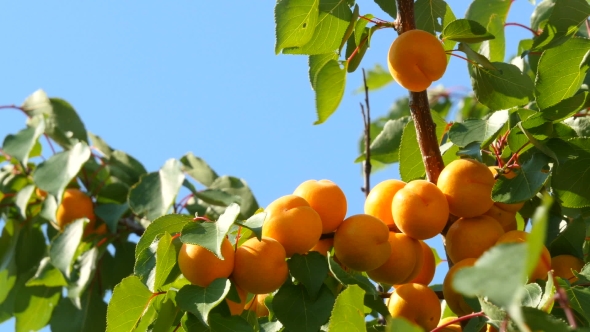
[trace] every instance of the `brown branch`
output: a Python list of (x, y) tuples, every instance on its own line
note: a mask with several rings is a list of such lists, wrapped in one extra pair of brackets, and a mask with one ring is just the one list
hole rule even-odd
[(131, 218), (127, 218), (119, 220), (119, 223), (123, 225), (127, 228), (129, 229), (129, 231), (141, 237), (145, 231), (145, 229)]
[(365, 197), (369, 196), (370, 188), (370, 178), (372, 166), (371, 163), (370, 146), (371, 142), (370, 133), (370, 129), (371, 121), (370, 116), (369, 95), (365, 72), (364, 68), (362, 69), (363, 75), (363, 79), (365, 91), (365, 97), (366, 113), (365, 108), (361, 103), (360, 105), (364, 123), (365, 152), (365, 161), (363, 162), (364, 176), (364, 183), (363, 192), (365, 193)]

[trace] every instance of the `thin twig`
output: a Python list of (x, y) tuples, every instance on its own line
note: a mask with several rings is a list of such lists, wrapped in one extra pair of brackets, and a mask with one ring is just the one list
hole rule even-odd
[(361, 103), (360, 105), (364, 123), (365, 153), (365, 161), (363, 162), (364, 174), (364, 185), (363, 189), (366, 198), (369, 194), (370, 190), (370, 178), (372, 166), (371, 161), (370, 147), (371, 143), (370, 130), (371, 121), (370, 114), (369, 91), (366, 79), (366, 74), (364, 68), (362, 69), (363, 75), (363, 79), (365, 91), (365, 99), (366, 113), (365, 108)]
[(127, 218), (119, 220), (119, 223), (123, 225), (128, 228), (131, 232), (139, 236), (142, 236), (145, 231), (145, 229), (131, 218)]

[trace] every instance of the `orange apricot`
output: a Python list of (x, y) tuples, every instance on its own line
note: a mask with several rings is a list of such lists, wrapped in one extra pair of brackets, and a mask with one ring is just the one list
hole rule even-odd
[(391, 246), (388, 241), (389, 231), (386, 225), (379, 219), (366, 214), (356, 214), (345, 219), (337, 230), (334, 236), (334, 251), (340, 262), (347, 267), (357, 271), (366, 271), (373, 270), (384, 264), (391, 254)]
[(401, 180), (390, 179), (381, 182), (374, 187), (366, 198), (364, 206), (364, 210), (365, 214), (371, 215), (380, 219), (391, 229), (398, 231), (397, 227), (395, 224), (392, 213), (392, 207), (391, 207), (394, 195), (407, 184)]
[(485, 215), (469, 218), (460, 218), (453, 223), (448, 229), (446, 237), (446, 248), (448, 256), (453, 262), (457, 262), (467, 258), (478, 258), (487, 250), (496, 244), (497, 240), (504, 234), (504, 230), (497, 220)]
[[(462, 328), (459, 322), (455, 322), (452, 324), (448, 325), (440, 330), (438, 331), (443, 332), (462, 332)], [(437, 327), (441, 326), (457, 319), (457, 317), (448, 317), (441, 319), (438, 324)]]
[(279, 242), (272, 238), (262, 237), (262, 242), (255, 238), (249, 239), (236, 249), (235, 256), (234, 270), (232, 275), (237, 286), (250, 293), (255, 294), (264, 294), (273, 292), (281, 286), (285, 281), (289, 275), (285, 250)]
[(304, 198), (315, 211), (319, 214), (322, 224), (322, 234), (334, 232), (346, 216), (347, 208), (347, 201), (344, 193), (340, 187), (330, 180), (308, 180), (299, 185), (295, 190), (293, 194)]
[(579, 279), (573, 274), (572, 270), (575, 270), (577, 272), (581, 271), (584, 265), (584, 261), (577, 257), (572, 255), (565, 254), (552, 257), (551, 262), (551, 266), (554, 271), (554, 275), (568, 280), (571, 284), (575, 282)]
[(246, 306), (249, 311), (255, 312), (257, 317), (259, 318), (269, 316), (269, 311), (265, 303), (265, 299), (267, 298), (269, 294), (257, 294)]
[(451, 162), (442, 170), (439, 176), (437, 185), (446, 197), (449, 205), (450, 214), (460, 217), (473, 217), (481, 215), (490, 209), (493, 204), (491, 193), (495, 180), (487, 166), (473, 159), (459, 159)]
[(228, 278), (233, 271), (234, 263), (234, 253), (233, 246), (227, 238), (224, 238), (221, 247), (221, 252), (223, 256), (223, 260), (219, 258), (212, 252), (202, 246), (183, 243), (178, 255), (178, 265), (181, 272), (185, 277), (189, 281), (193, 284), (202, 287), (206, 287), (217, 278)]
[(489, 216), (495, 219), (502, 227), (505, 232), (517, 229), (516, 212), (510, 212), (503, 209), (499, 207), (497, 203), (494, 203), (488, 211), (483, 214)]
[[(534, 282), (538, 279), (542, 280), (546, 280), (548, 271), (551, 269), (551, 257), (549, 252), (547, 248), (543, 245), (539, 260), (535, 268), (529, 276), (529, 282)], [(498, 239), (497, 243), (513, 243), (515, 242), (520, 243), (525, 242), (528, 236), (528, 232), (517, 230), (507, 232)]]
[(35, 190), (36, 195), (40, 198), (42, 199), (46, 198), (47, 194), (47, 192), (37, 187)]
[(459, 316), (463, 316), (473, 312), (473, 309), (469, 306), (465, 300), (462, 295), (457, 292), (452, 285), (454, 276), (457, 271), (463, 268), (473, 266), (477, 260), (474, 258), (468, 258), (455, 263), (450, 269), (445, 277), (443, 283), (443, 294), (448, 306), (453, 312)]
[(417, 283), (422, 284), (428, 286), (432, 282), (435, 273), (436, 265), (434, 254), (430, 246), (423, 241), (419, 241), (421, 245), (422, 250), (423, 262), (422, 267), (418, 273), (416, 277), (409, 281), (409, 283)]
[(388, 54), (388, 68), (395, 81), (405, 88), (411, 91), (416, 92), (424, 91), (435, 81), (441, 78), (446, 70), (447, 64), (447, 57), (441, 41), (432, 34), (423, 30), (414, 29), (404, 32), (395, 39), (391, 45)]
[(296, 253), (300, 254), (304, 254), (310, 250), (318, 241), (322, 232), (322, 222), (319, 215), (309, 204), (304, 198), (294, 195), (287, 195), (277, 199), (270, 204), (265, 211), (267, 214), (267, 218), (263, 226), (262, 232), (262, 236), (272, 238), (276, 240), (284, 247), (287, 257), (290, 257)]
[(401, 285), (395, 289), (387, 303), (388, 309), (392, 317), (402, 317), (428, 331), (434, 329), (439, 321), (441, 314), (441, 306), (438, 298), (435, 292), (428, 287), (421, 284), (411, 283)]
[(432, 238), (441, 232), (445, 226), (448, 219), (449, 211), (449, 207), (446, 199), (443, 193), (439, 190), (437, 186), (426, 180), (416, 180), (408, 183), (395, 194), (391, 206), (393, 218), (399, 229), (404, 233), (413, 238), (421, 240)]
[(417, 276), (423, 264), (423, 259), (422, 248), (419, 240), (416, 240), (402, 233), (389, 232), (389, 236), (388, 241), (391, 246), (391, 252), (387, 261), (376, 269), (367, 271), (367, 275), (374, 281), (392, 285), (399, 284), (403, 284), (408, 282)]
[(246, 305), (246, 302), (248, 293), (240, 287), (236, 286), (236, 289), (241, 302), (234, 302), (234, 301), (227, 298), (225, 299), (230, 311), (231, 315), (241, 315)]
[(315, 246), (310, 249), (310, 251), (316, 251), (323, 255), (323, 256), (327, 256), (327, 253), (332, 249), (334, 241), (333, 237), (331, 238), (320, 239)]
[(80, 218), (87, 218), (91, 221), (87, 224), (87, 229), (93, 230), (96, 218), (94, 213), (94, 209), (92, 199), (83, 192), (75, 188), (65, 189), (62, 200), (56, 211), (56, 221), (59, 229), (63, 230), (67, 225)]

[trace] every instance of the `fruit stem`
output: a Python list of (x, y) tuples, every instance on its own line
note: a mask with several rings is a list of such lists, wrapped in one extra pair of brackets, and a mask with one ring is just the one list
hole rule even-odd
[(444, 330), (447, 326), (455, 324), (472, 318), (479, 317), (486, 317), (485, 313), (482, 311), (474, 313), (459, 317), (439, 326), (432, 330), (430, 331), (433, 332), (437, 332), (444, 331)]
[(550, 276), (553, 280), (555, 287), (556, 291), (555, 298), (559, 303), (560, 306), (564, 312), (569, 324), (573, 329), (577, 329), (577, 324), (570, 305), (569, 304), (569, 300), (565, 291), (559, 284), (556, 277), (551, 272)]
[(517, 26), (525, 29), (530, 31), (532, 33), (537, 37), (539, 36), (539, 33), (536, 31), (535, 31), (529, 27), (519, 23), (509, 22), (508, 22), (504, 24), (505, 28), (507, 26)]
[(448, 51), (444, 53), (446, 53), (452, 56), (454, 56), (464, 60), (471, 64), (475, 66), (479, 67), (481, 66), (477, 63), (465, 57), (461, 56), (457, 54), (452, 53), (452, 51)]

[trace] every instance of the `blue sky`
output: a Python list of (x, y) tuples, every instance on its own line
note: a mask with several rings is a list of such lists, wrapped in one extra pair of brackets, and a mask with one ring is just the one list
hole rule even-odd
[[(359, 105), (364, 96), (351, 93), (363, 83), (360, 69), (348, 76), (347, 91), (339, 109), (325, 124), (315, 126), (314, 95), (308, 80), (306, 56), (274, 55), (274, 2), (270, 1), (179, 1), (172, 2), (144, 1), (57, 2), (25, 1), (4, 2), (0, 7), (3, 14), (0, 29), (4, 47), (0, 69), (4, 84), (0, 98), (0, 105), (19, 104), (31, 93), (42, 87), (50, 96), (64, 98), (75, 107), (89, 131), (99, 135), (112, 146), (136, 157), (151, 171), (157, 170), (170, 158), (179, 158), (190, 151), (206, 160), (218, 173), (243, 177), (252, 188), (261, 206), (265, 206), (278, 197), (290, 193), (302, 182), (309, 179), (330, 179), (342, 187), (348, 198), (350, 215), (363, 212), (364, 195), (360, 190), (362, 183), (360, 164), (352, 163), (358, 154), (357, 142), (362, 131), (362, 122)], [(393, 30), (376, 32), (361, 66), (367, 69), (378, 63), (384, 65), (389, 45), (396, 35)], [(407, 93), (399, 85), (393, 84), (370, 95), (372, 114), (376, 117), (386, 113), (393, 101)], [(464, 60), (452, 58), (446, 74), (437, 84), (471, 87)], [(25, 119), (17, 110), (0, 110), (0, 137), (24, 129)], [(508, 21), (529, 24), (533, 7), (527, 0), (518, 0), (513, 4)], [(507, 58), (515, 54), (518, 40), (531, 37), (529, 31), (516, 27), (507, 27)], [(370, 1), (358, 1), (362, 14), (371, 13), (382, 19), (391, 19)], [(398, 178), (397, 164), (372, 176), (372, 184), (388, 178)], [(457, 17), (463, 17), (469, 1), (448, 1)], [(441, 283), (447, 268), (440, 265), (434, 282)], [(14, 331), (14, 320), (0, 325), (0, 331)], [(442, 249), (440, 237), (427, 242)]]

